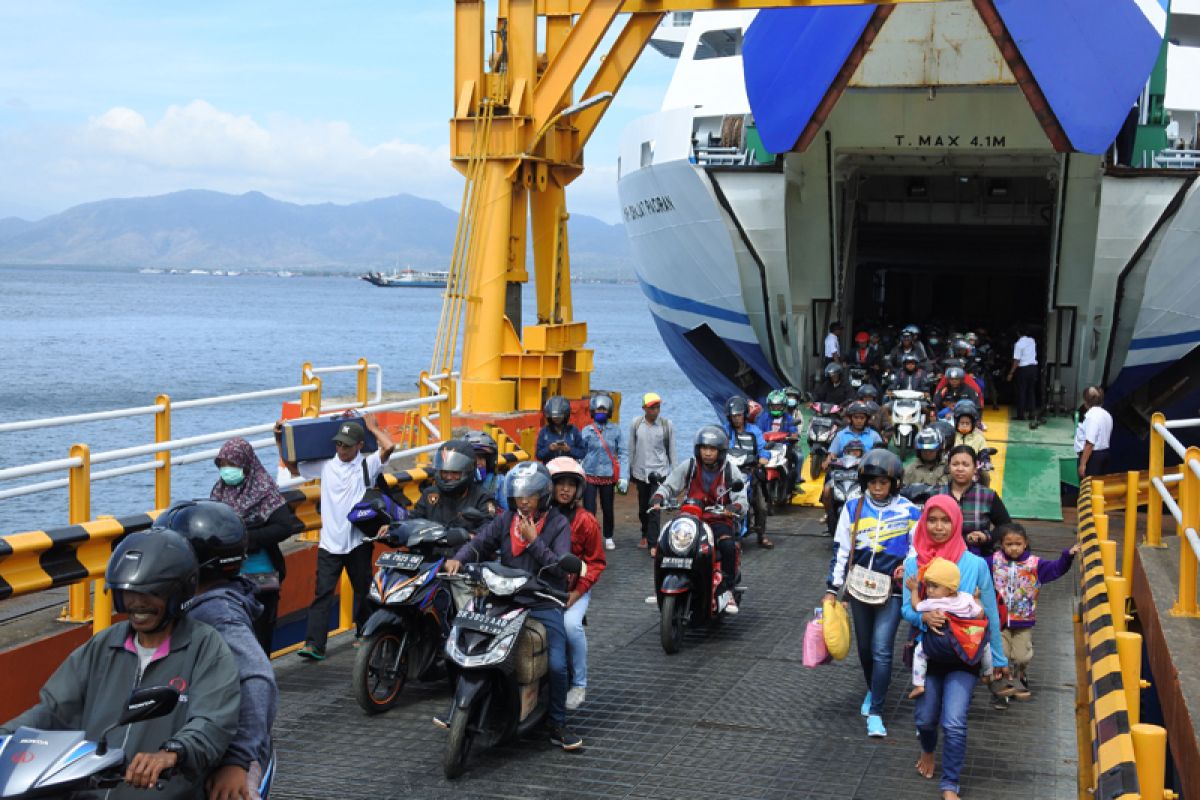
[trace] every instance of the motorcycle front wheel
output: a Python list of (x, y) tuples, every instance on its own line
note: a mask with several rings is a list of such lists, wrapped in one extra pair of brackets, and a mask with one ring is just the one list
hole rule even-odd
[[(686, 599), (680, 595), (665, 595), (662, 600), (660, 612), (660, 633), (661, 643), (665, 653), (674, 654), (680, 650), (683, 634)], [(680, 602), (681, 598), (685, 602)]]
[(409, 655), (406, 636), (403, 631), (383, 630), (366, 638), (357, 652), (352, 679), (354, 696), (361, 708), (369, 714), (377, 714), (388, 710), (396, 704), (407, 679), (409, 663)]
[(822, 470), (824, 455), (820, 450), (814, 449), (810, 454), (810, 473), (813, 479), (820, 477)]
[(465, 769), (473, 738), (472, 733), (469, 729), (469, 710), (456, 710), (452, 717), (449, 731), (449, 735), (443, 760), (443, 768), (446, 779), (454, 779), (460, 776)]

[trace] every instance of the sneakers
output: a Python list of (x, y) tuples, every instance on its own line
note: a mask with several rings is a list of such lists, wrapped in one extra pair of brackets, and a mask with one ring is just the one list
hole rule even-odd
[(450, 727), (449, 716), (448, 714), (436, 714), (432, 716), (432, 723), (437, 727), (443, 729), (447, 729)]
[(586, 696), (586, 687), (578, 686), (570, 688), (567, 694), (566, 701), (566, 708), (569, 710), (576, 710), (585, 702)]
[(870, 715), (872, 700), (872, 696), (870, 691), (868, 690), (860, 708), (860, 715), (866, 717)]
[(606, 550), (615, 550), (615, 541), (611, 538), (605, 539), (605, 546)]
[(578, 736), (574, 734), (564, 727), (551, 725), (549, 729), (550, 735), (550, 743), (560, 746), (565, 750), (569, 751), (578, 749), (583, 746), (583, 740)]
[(882, 738), (887, 736), (887, 731), (881, 717), (877, 715), (869, 715), (867, 718), (867, 736), (874, 738)]
[(296, 653), (302, 658), (316, 662), (325, 660), (326, 655), (323, 649), (319, 649), (310, 643), (306, 645)]
[(729, 591), (722, 593), (721, 602), (724, 603), (724, 613), (731, 615), (735, 615), (739, 613), (739, 609), (737, 605), (734, 596)]

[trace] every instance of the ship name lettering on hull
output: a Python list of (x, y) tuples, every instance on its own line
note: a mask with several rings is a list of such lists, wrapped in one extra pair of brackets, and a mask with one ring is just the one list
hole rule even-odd
[(658, 214), (670, 212), (676, 210), (670, 195), (660, 195), (647, 198), (630, 205), (626, 205), (623, 209), (623, 215), (626, 222), (642, 218), (649, 214)]

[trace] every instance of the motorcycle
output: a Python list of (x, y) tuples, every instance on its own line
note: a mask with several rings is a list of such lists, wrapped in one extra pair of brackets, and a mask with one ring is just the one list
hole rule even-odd
[[(94, 741), (88, 740), (84, 731), (44, 730), (21, 726), (8, 736), (0, 736), (0, 798), (52, 798), (93, 797), (92, 793), (116, 787), (123, 783), (126, 769), (126, 754), (122, 748), (108, 746), (106, 736), (118, 727), (165, 716), (174, 710), (180, 699), (179, 691), (169, 686), (154, 686), (137, 689), (132, 693), (121, 716)], [(171, 776), (165, 771), (159, 778), (158, 789)]]
[(862, 366), (851, 366), (848, 370), (848, 379), (851, 386), (856, 390), (868, 381), (868, 370)]
[(841, 411), (840, 406), (828, 403), (814, 402), (809, 405), (815, 413), (809, 424), (807, 436), (810, 464), (810, 473), (814, 479), (820, 476), (823, 470), (826, 457), (833, 439), (838, 429), (838, 421)]
[(769, 454), (769, 460), (765, 467), (765, 490), (766, 496), (771, 505), (778, 507), (789, 505), (794, 492), (795, 480), (791, 474), (789, 455), (795, 435), (777, 431), (763, 433)]
[(893, 426), (893, 439), (896, 443), (902, 459), (907, 456), (914, 446), (917, 432), (921, 426), (925, 406), (924, 393), (918, 391), (897, 389), (892, 392), (891, 411)]
[(827, 525), (830, 536), (834, 534), (842, 509), (849, 500), (861, 495), (858, 471), (859, 459), (853, 456), (843, 458), (831, 465), (825, 482), (832, 487), (833, 513), (827, 515)]
[(357, 652), (352, 677), (352, 688), (357, 703), (369, 714), (377, 714), (394, 707), (409, 676), (422, 681), (438, 680), (446, 674), (443, 647), (454, 611), (454, 603), (449, 587), (436, 576), (445, 559), (470, 538), (463, 528), (446, 528), (438, 523), (423, 519), (412, 519), (390, 528), (378, 539), (401, 549), (381, 554), (376, 561), (376, 571), (365, 601), (372, 610), (362, 632), (363, 641)]
[[(548, 600), (565, 607), (569, 595), (544, 582), (539, 575), (493, 562), (464, 564), (459, 575), (443, 576), (448, 580), (461, 580), (478, 593), (456, 617), (444, 651), (458, 671), (454, 702), (449, 721), (449, 735), (443, 760), (443, 772), (448, 779), (458, 778), (466, 767), (473, 746), (490, 747), (531, 731), (543, 720), (549, 707), (549, 685), (547, 635), (541, 623), (529, 616), (529, 606)], [(586, 568), (581, 560), (568, 553), (557, 564), (566, 573), (579, 574)]]
[[(678, 509), (681, 513), (662, 527), (655, 558), (654, 572), (655, 592), (660, 611), (660, 640), (665, 653), (674, 654), (680, 650), (684, 629), (688, 627), (698, 627), (715, 622), (723, 616), (729, 600), (717, 592), (723, 578), (720, 568), (720, 560), (712, 530), (703, 520), (703, 515), (731, 515), (722, 504), (703, 508), (698, 503), (689, 500), (667, 511)], [(740, 545), (738, 551), (737, 571), (732, 582), (733, 599), (740, 605), (745, 588), (740, 583)], [(738, 491), (742, 488), (736, 481), (729, 491)]]

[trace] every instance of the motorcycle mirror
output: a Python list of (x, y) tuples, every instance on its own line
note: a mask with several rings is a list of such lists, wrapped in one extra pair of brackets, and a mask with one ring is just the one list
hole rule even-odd
[(993, 456), (998, 453), (998, 449), (989, 447), (984, 450), (985, 454), (989, 456)]
[(169, 714), (176, 708), (180, 696), (178, 691), (171, 686), (160, 685), (137, 689), (132, 692), (120, 717), (115, 723), (106, 728), (97, 740), (96, 755), (104, 755), (107, 751), (107, 735), (117, 727), (145, 720), (163, 717)]
[(575, 555), (567, 553), (560, 558), (558, 564), (561, 569), (570, 574), (583, 575), (586, 569), (584, 563)]
[(452, 527), (446, 531), (444, 538), (445, 545), (456, 548), (461, 546), (470, 540), (470, 535), (466, 530), (460, 527)]
[(731, 491), (735, 492), (739, 492), (743, 490), (745, 486), (744, 482), (740, 480), (735, 480), (730, 486)]

